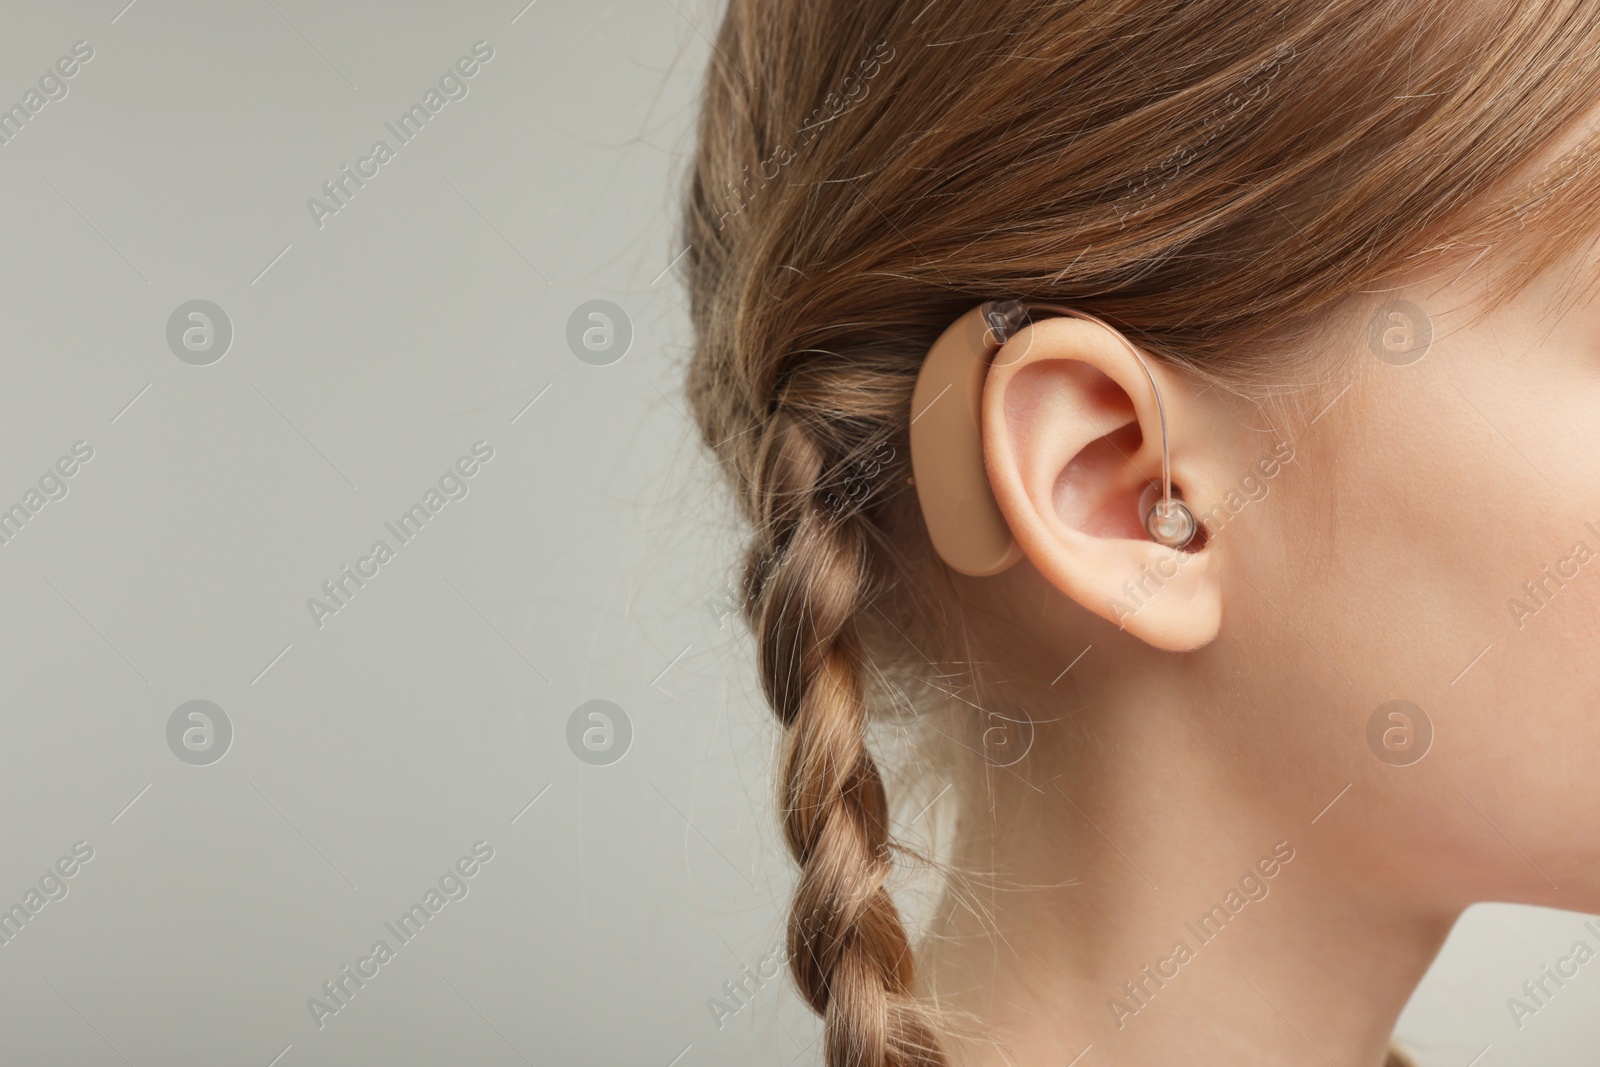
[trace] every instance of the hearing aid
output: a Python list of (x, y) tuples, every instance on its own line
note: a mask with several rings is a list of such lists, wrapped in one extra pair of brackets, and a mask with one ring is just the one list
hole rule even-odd
[(910, 444), (913, 478), (925, 523), (936, 551), (950, 568), (973, 577), (1001, 574), (1023, 556), (995, 499), (984, 464), (981, 407), (984, 383), (996, 353), (1027, 324), (1032, 312), (1046, 312), (1098, 322), (1118, 337), (1144, 370), (1155, 397), (1161, 440), (1161, 482), (1148, 484), (1138, 503), (1144, 528), (1154, 542), (1179, 550), (1193, 542), (1199, 526), (1188, 505), (1172, 491), (1167, 425), (1162, 397), (1149, 363), (1121, 333), (1094, 315), (1058, 305), (1007, 300), (986, 302), (962, 315), (935, 340), (919, 372), (911, 403)]

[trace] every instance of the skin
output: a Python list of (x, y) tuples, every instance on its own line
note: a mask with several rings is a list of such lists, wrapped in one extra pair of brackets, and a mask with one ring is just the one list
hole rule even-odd
[[(1600, 912), (1600, 846), (1581, 830), (1600, 821), (1593, 753), (1599, 751), (1600, 503), (1600, 302), (1564, 299), (1600, 270), (1591, 249), (1549, 269), (1512, 304), (1474, 323), (1485, 272), (1420, 274), (1395, 291), (1357, 297), (1326, 321), (1325, 350), (1302, 357), (1331, 380), (1286, 417), (1156, 366), (1168, 418), (1175, 485), (1202, 514), (1253, 476), (1254, 497), (1129, 614), (1109, 605), (1144, 568), (1172, 558), (1139, 527), (1138, 492), (1161, 469), (1154, 397), (1144, 373), (1110, 329), (1077, 319), (1042, 319), (1002, 348), (984, 386), (984, 457), (995, 496), (1026, 558), (998, 577), (956, 580), (966, 609), (993, 622), (991, 657), (1015, 678), (1058, 679), (1018, 698), (1037, 724), (1028, 757), (1008, 769), (972, 763), (983, 779), (955, 837), (955, 864), (994, 875), (960, 891), (921, 952), (923, 986), (947, 1008), (976, 1015), (987, 1038), (959, 1044), (957, 1062), (1035, 1065), (1095, 1064), (1380, 1065), (1397, 1016), (1463, 910), (1476, 901), (1507, 901)], [(1370, 317), (1396, 297), (1424, 309), (1436, 338), (1420, 362), (1398, 367), (1374, 357), (1367, 342)], [(1402, 743), (1419, 719), (1384, 720), (1390, 743), (1368, 744), (1368, 719), (1397, 698), (1416, 704), (1434, 732), (1425, 755), (1411, 763)], [(1250, 872), (1262, 888), (1207, 942), (1189, 928)], [(1124, 989), (1182, 942), (1191, 954), (1137, 1002)], [(1293, 457), (1267, 478), (1258, 463), (1289, 441)], [(1293, 856), (1259, 877), (1275, 846)]]

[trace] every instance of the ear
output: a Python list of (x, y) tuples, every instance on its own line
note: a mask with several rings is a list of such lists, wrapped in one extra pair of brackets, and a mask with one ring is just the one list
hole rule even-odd
[[(1077, 603), (1159, 649), (1182, 651), (1201, 647), (1218, 635), (1222, 613), (1221, 553), (1206, 542), (1199, 549), (1173, 550), (1152, 541), (1145, 530), (1139, 498), (1148, 485), (1161, 481), (1161, 425), (1157, 399), (1146, 371), (1120, 334), (1099, 323), (1073, 317), (1052, 317), (1035, 322), (1011, 338), (996, 354), (983, 386), (982, 431), (985, 467), (999, 507), (1022, 552), (1045, 579)], [(1219, 454), (1214, 416), (1174, 373), (1150, 363), (1165, 408), (1174, 492), (1191, 501), (1209, 499), (1208, 491), (1226, 481), (1214, 469), (1228, 465)]]

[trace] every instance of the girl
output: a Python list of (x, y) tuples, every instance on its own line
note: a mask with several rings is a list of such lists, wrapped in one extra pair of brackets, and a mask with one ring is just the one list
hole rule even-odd
[[(946, 1064), (1399, 1064), (1388, 1038), (1403, 1005), (1466, 906), (1496, 900), (1600, 911), (1600, 845), (1583, 844), (1600, 813), (1594, 643), (1600, 628), (1600, 309), (1591, 304), (1600, 183), (1590, 128), (1600, 101), (1600, 5), (1577, 0), (984, 0), (731, 0), (711, 60), (687, 200), (692, 410), (751, 528), (742, 599), (765, 692), (783, 730), (778, 784), (784, 833), (799, 870), (787, 937), (797, 988), (823, 1020), (827, 1067), (929, 1067)], [(920, 863), (947, 874), (944, 899), (915, 933), (889, 890), (898, 869)], [(883, 761), (883, 743), (914, 739), (910, 758)], [(1183, 508), (1193, 536), (1160, 529)], [(935, 349), (973, 373), (934, 368)]]

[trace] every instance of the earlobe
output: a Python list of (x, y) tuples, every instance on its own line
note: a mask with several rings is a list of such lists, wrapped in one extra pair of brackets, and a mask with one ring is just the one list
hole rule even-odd
[[(1158, 648), (1179, 651), (1200, 647), (1218, 635), (1221, 617), (1220, 555), (1215, 551), (1171, 549), (1153, 541), (1144, 526), (1146, 489), (1161, 476), (1161, 430), (1153, 378), (1119, 335), (1100, 323), (1074, 318), (1052, 318), (1035, 322), (1010, 339), (993, 359), (982, 392), (982, 439), (985, 470), (997, 505), (1022, 552), (1044, 578), (1077, 603)], [(1176, 429), (1191, 412), (1169, 411), (1175, 482), (1204, 481), (1199, 450), (1179, 447), (1189, 436)], [(1161, 390), (1170, 410), (1178, 390), (1175, 380)]]

